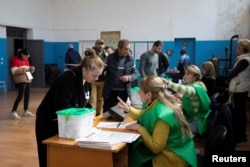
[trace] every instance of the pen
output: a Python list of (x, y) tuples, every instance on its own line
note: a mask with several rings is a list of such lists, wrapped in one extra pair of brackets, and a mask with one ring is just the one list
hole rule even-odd
[(120, 128), (118, 127), (122, 124), (121, 123), (120, 121), (117, 125), (117, 128)]

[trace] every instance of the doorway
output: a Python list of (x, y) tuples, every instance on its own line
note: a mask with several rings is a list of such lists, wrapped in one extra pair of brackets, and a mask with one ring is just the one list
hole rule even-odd
[(182, 49), (185, 49), (187, 53), (190, 57), (190, 62), (191, 64), (195, 64), (195, 38), (175, 38), (174, 44), (175, 50), (176, 51), (175, 54), (178, 54), (174, 57), (180, 58), (180, 53), (178, 52)]
[(17, 50), (21, 48), (28, 48), (30, 51), (31, 56), (32, 60), (32, 64), (34, 65), (36, 69), (34, 74), (33, 75), (34, 78), (31, 84), (32, 89), (33, 88), (38, 87), (45, 87), (45, 81), (44, 60), (44, 41), (42, 40), (38, 40), (26, 39), (26, 30), (24, 29), (15, 28), (11, 27), (12, 28), (7, 28), (7, 48), (8, 62), (9, 62), (7, 66), (8, 76), (8, 90), (12, 90), (16, 89), (16, 85), (14, 81), (10, 70), (11, 68), (11, 60), (13, 56), (17, 54)]

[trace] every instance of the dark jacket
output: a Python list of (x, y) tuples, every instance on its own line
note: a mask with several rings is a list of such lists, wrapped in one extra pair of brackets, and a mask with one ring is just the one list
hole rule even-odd
[[(114, 86), (115, 85), (117, 84), (119, 80), (119, 76), (117, 76), (118, 64), (119, 60), (119, 56), (117, 50), (116, 51), (108, 56), (107, 61), (107, 65), (105, 69), (106, 74), (105, 83), (104, 81), (103, 95), (104, 99), (108, 99), (109, 96)], [(131, 80), (130, 81), (126, 83), (126, 88), (129, 98), (130, 96), (131, 81), (133, 81), (136, 79), (137, 75), (137, 71), (134, 63), (134, 59), (132, 56), (128, 55), (126, 56), (125, 65), (125, 75), (129, 75), (131, 78)]]
[(163, 73), (165, 73), (168, 68), (169, 64), (167, 56), (165, 55), (161, 52), (158, 54), (158, 65), (157, 74), (159, 75)]
[(40, 166), (46, 166), (47, 158), (47, 146), (41, 142), (48, 138), (58, 134), (58, 123), (57, 118), (56, 111), (68, 108), (75, 107), (78, 102), (78, 107), (90, 107), (90, 106), (84, 95), (84, 92), (89, 92), (90, 95), (91, 86), (88, 82), (83, 85), (82, 75), (82, 71), (81, 67), (77, 67), (71, 71), (71, 70), (66, 71), (59, 76), (52, 84), (50, 88), (45, 96), (42, 101), (37, 110), (36, 117), (35, 131), (36, 131), (37, 146), (39, 158), (39, 162)]
[[(65, 60), (65, 64), (80, 64), (81, 60), (81, 57), (79, 53), (72, 48), (69, 48), (67, 52), (66, 51)], [(74, 66), (67, 65), (67, 68), (72, 69), (70, 68), (74, 68)]]
[(214, 94), (218, 91), (217, 88), (216, 79), (211, 78), (206, 76), (203, 76), (201, 80), (205, 85), (207, 89), (207, 93), (210, 98), (211, 98), (213, 94)]
[[(98, 53), (95, 47), (92, 48), (96, 51), (96, 53), (102, 60), (106, 65), (107, 58), (106, 54), (103, 52), (100, 53), (102, 54), (98, 54)], [(99, 76), (97, 81), (94, 82), (101, 82), (105, 81), (104, 69), (102, 73), (100, 76)]]
[(58, 132), (57, 117), (56, 111), (68, 108), (75, 107), (77, 103), (78, 107), (91, 107), (91, 106), (86, 99), (84, 95), (84, 92), (91, 92), (91, 84), (87, 83), (85, 83), (83, 87), (82, 71), (80, 66), (71, 71), (71, 70), (66, 71), (59, 76), (52, 84), (47, 93), (43, 99), (37, 110), (36, 117), (36, 124), (37, 128), (46, 132), (47, 130), (49, 131), (54, 130), (53, 134)]

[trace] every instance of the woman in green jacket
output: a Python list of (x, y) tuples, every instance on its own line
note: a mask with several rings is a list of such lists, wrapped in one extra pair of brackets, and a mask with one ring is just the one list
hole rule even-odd
[(118, 107), (129, 113), (128, 115), (139, 122), (128, 126), (126, 128), (137, 131), (142, 137), (130, 145), (129, 154), (129, 167), (160, 167), (173, 166), (178, 167), (197, 166), (195, 146), (192, 138), (193, 136), (186, 121), (181, 109), (174, 96), (169, 93), (166, 88), (166, 80), (156, 76), (149, 76), (142, 79), (139, 85), (140, 89), (139, 94), (143, 104), (142, 110), (138, 110), (132, 107), (128, 106), (118, 97), (119, 100)]
[(200, 68), (194, 65), (190, 65), (190, 66), (185, 67), (185, 74), (183, 78), (186, 85), (174, 83), (170, 81), (167, 82), (168, 87), (173, 90), (177, 92), (175, 96), (181, 100), (181, 102), (183, 109), (184, 114), (186, 117), (188, 122), (190, 123), (191, 129), (194, 134), (198, 134), (201, 135), (206, 131), (207, 127), (207, 120), (210, 113), (211, 112), (210, 107), (211, 102), (209, 96), (208, 96), (206, 87), (202, 81), (201, 80), (201, 73)]

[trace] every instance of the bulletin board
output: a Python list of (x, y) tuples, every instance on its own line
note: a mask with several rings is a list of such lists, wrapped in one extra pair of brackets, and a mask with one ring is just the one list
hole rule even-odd
[(102, 38), (105, 42), (105, 44), (106, 46), (110, 46), (116, 49), (119, 41), (121, 38), (121, 32), (119, 31), (104, 31), (102, 32), (101, 33), (101, 40)]

